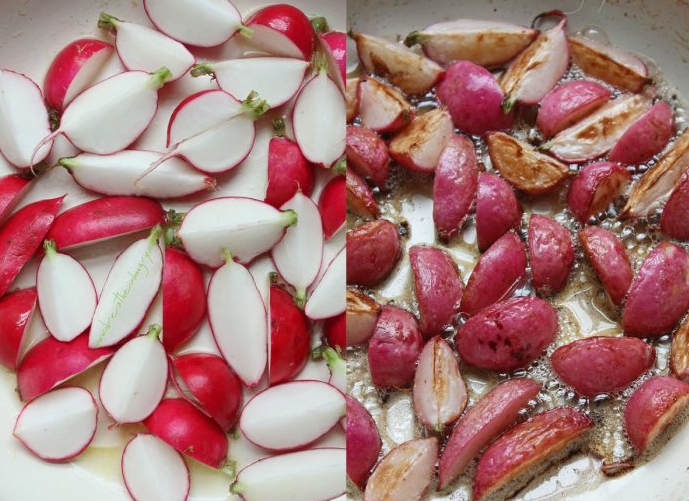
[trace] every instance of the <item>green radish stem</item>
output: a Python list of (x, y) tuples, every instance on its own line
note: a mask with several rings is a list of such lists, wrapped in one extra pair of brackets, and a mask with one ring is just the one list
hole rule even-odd
[(258, 118), (266, 112), (270, 107), (266, 100), (260, 98), (260, 97), (256, 91), (251, 91), (247, 97), (242, 103), (242, 111), (248, 112), (252, 114), (254, 118)]
[(163, 229), (161, 225), (155, 225), (157, 226), (153, 227), (149, 235), (148, 239), (149, 247), (152, 247), (158, 244), (158, 241), (160, 237), (163, 233)]
[(166, 223), (163, 225), (164, 239), (166, 246), (173, 246), (182, 249), (183, 245), (180, 239), (176, 236), (176, 232), (179, 228), (186, 214), (178, 212), (172, 209), (169, 209), (166, 214)]
[(329, 24), (326, 18), (322, 16), (317, 16), (319, 17), (314, 17), (309, 20), (311, 24), (317, 34), (322, 34), (330, 31)]
[(101, 12), (99, 16), (98, 23), (98, 27), (112, 32), (116, 31), (118, 26), (121, 22), (123, 21), (115, 17), (104, 12)]
[(235, 461), (233, 460), (228, 460), (225, 464), (221, 469), (222, 472), (230, 477), (233, 482), (236, 479), (237, 473), (237, 466)]
[(44, 251), (46, 256), (50, 259), (51, 259), (57, 254), (57, 250), (55, 241), (53, 240), (45, 240), (43, 244)]
[(404, 43), (407, 47), (411, 47), (417, 44), (421, 44), (428, 40), (429, 36), (425, 35), (419, 31), (413, 31), (408, 34), (404, 41)]
[(240, 494), (244, 493), (245, 489), (245, 487), (240, 483), (236, 482), (232, 484), (230, 488), (230, 492), (233, 494)]
[(286, 227), (290, 227), (296, 225), (298, 221), (298, 217), (297, 212), (291, 209), (288, 209), (282, 212), (283, 222)]
[(191, 68), (190, 73), (192, 77), (197, 77), (205, 75), (213, 75), (214, 71), (211, 65), (207, 63), (200, 63), (196, 64)]
[(239, 25), (238, 30), (241, 35), (249, 39), (251, 39), (253, 35), (253, 29), (247, 26), (243, 25)]
[(301, 308), (303, 309), (306, 303), (307, 298), (306, 294), (306, 290), (303, 288), (299, 288), (296, 292), (294, 300), (296, 305)]
[(146, 334), (147, 337), (151, 338), (155, 338), (160, 340), (160, 337), (162, 333), (162, 329), (161, 325), (157, 324), (154, 324), (150, 325)]
[(332, 373), (337, 370), (342, 371), (346, 370), (344, 361), (336, 350), (331, 347), (328, 347), (323, 350), (322, 355)]
[(315, 361), (320, 360), (324, 357), (325, 346), (323, 345), (318, 345), (311, 350), (311, 359)]
[(512, 109), (514, 106), (516, 102), (516, 98), (512, 96), (507, 96), (503, 99), (502, 104), (502, 109), (504, 114), (508, 114)]
[(234, 258), (231, 252), (227, 249), (222, 248), (222, 255), (225, 260), (226, 264), (233, 264), (234, 262)]
[(286, 127), (284, 118), (280, 117), (273, 120), (272, 125), (275, 137), (285, 137)]
[(334, 172), (341, 175), (345, 175), (346, 173), (347, 162), (346, 161), (346, 157), (343, 155), (335, 164), (333, 168)]
[(165, 67), (161, 67), (161, 68), (152, 74), (151, 73), (151, 78), (149, 82), (152, 89), (158, 89), (162, 87), (166, 82), (166, 81), (172, 77), (172, 73), (169, 69)]

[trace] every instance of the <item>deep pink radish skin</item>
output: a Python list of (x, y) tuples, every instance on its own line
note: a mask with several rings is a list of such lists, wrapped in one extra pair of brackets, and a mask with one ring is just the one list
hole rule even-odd
[(583, 250), (593, 266), (608, 296), (613, 303), (619, 306), (629, 290), (634, 276), (625, 247), (622, 241), (611, 232), (597, 226), (587, 226), (578, 233)]
[(528, 229), (528, 252), (534, 286), (539, 293), (549, 296), (560, 291), (565, 285), (574, 261), (574, 247), (571, 236), (568, 230), (552, 219), (534, 213), (530, 219)]
[(661, 218), (661, 230), (664, 234), (676, 239), (684, 241), (689, 240), (689, 224), (686, 223), (689, 221), (689, 176), (685, 174), (680, 179), (677, 186), (671, 194), (663, 210)]
[[(229, 433), (237, 421), (243, 402), (242, 386), (240, 380), (223, 359), (216, 355), (204, 353), (190, 353), (179, 356), (171, 356), (172, 374), (178, 374), (186, 387), (190, 390), (194, 397), (200, 408), (216, 421), (225, 433)], [(187, 398), (182, 391), (181, 396)]]
[(274, 285), (270, 289), (270, 349), (269, 372), (269, 384), (274, 385), (288, 380), (295, 376), (302, 370), (308, 359), (310, 351), (310, 322), (302, 310), (296, 306), (291, 295), (281, 288)]
[(349, 168), (346, 173), (346, 180), (347, 196), (346, 194), (347, 209), (365, 218), (378, 218), (380, 215), (380, 208), (375, 198), (371, 189), (365, 181), (357, 173)]
[(0, 298), (0, 364), (11, 370), (15, 370), (19, 364), (22, 342), (37, 303), (37, 293), (35, 287), (14, 291)]
[(346, 394), (347, 418), (346, 440), (348, 445), (347, 450), (347, 477), (360, 488), (363, 488), (371, 470), (377, 461), (382, 446), (382, 442), (376, 424), (368, 410), (361, 403)]
[(329, 318), (324, 322), (323, 331), (328, 344), (330, 347), (338, 349), (341, 353), (345, 353), (346, 349), (346, 313), (344, 312), (336, 316)]
[(616, 200), (625, 186), (631, 181), (631, 176), (627, 170), (619, 164), (610, 162), (594, 162), (582, 168), (578, 175), (571, 184), (567, 201), (570, 210), (580, 223), (585, 223), (591, 217), (607, 209), (608, 205)]
[(384, 189), (388, 179), (390, 158), (387, 146), (376, 132), (370, 129), (363, 127), (348, 125), (346, 131), (346, 147), (345, 151), (348, 166), (355, 170), (359, 175), (365, 178), (370, 178), (375, 185), (382, 189)]
[(28, 401), (49, 391), (60, 383), (81, 373), (96, 364), (110, 357), (116, 351), (110, 347), (92, 349), (88, 347), (88, 334), (84, 333), (72, 341), (65, 343), (58, 341), (54, 338), (48, 337), (29, 350), (22, 361), (17, 371), (17, 379), (20, 398), (24, 401)]
[(654, 105), (630, 126), (611, 150), (609, 156), (609, 161), (633, 165), (644, 163), (663, 150), (670, 140), (675, 131), (674, 113), (670, 106), (663, 100)]
[(544, 137), (549, 138), (579, 121), (609, 101), (611, 94), (607, 88), (597, 82), (584, 80), (579, 80), (563, 83), (548, 93), (541, 102), (537, 118), (537, 125)]
[(268, 152), (268, 182), (265, 202), (279, 208), (290, 199), (299, 189), (305, 196), (311, 196), (314, 182), (314, 167), (303, 155), (295, 142), (283, 137), (275, 137), (270, 140)]
[(14, 280), (24, 266), (39, 248), (49, 230), (56, 220), (56, 216), (64, 197), (39, 201), (26, 206), (10, 217), (0, 229), (0, 277), (0, 297), (6, 293)]
[(324, 235), (324, 239), (328, 240), (344, 226), (346, 219), (346, 206), (347, 192), (345, 176), (337, 175), (324, 187), (319, 197), (318, 206), (321, 217)]
[(165, 265), (163, 269), (163, 322), (165, 326), (162, 342), (167, 352), (171, 353), (191, 339), (196, 334), (206, 315), (206, 290), (203, 271), (184, 251), (168, 246), (165, 250)]
[(339, 68), (342, 79), (342, 83), (346, 81), (346, 33), (334, 31), (321, 35), (321, 39), (326, 43), (329, 48), (331, 53)]
[(292, 5), (284, 4), (274, 4), (263, 8), (254, 13), (245, 23), (249, 27), (264, 26), (280, 33), (293, 42), (300, 51), (304, 60), (310, 60), (314, 52), (315, 40), (315, 34), (312, 26), (307, 16), (300, 10)]
[(184, 399), (169, 398), (163, 400), (156, 409), (143, 423), (150, 432), (180, 452), (189, 456), (213, 468), (220, 468), (226, 463), (229, 446), (228, 439), (216, 422), (199, 410), (195, 406)]
[(518, 228), (521, 222), (522, 211), (519, 203), (511, 186), (501, 178), (493, 174), (480, 172), (478, 180), (476, 211), (476, 231), (479, 250), (484, 251), (509, 230), (513, 228)]
[(369, 222), (356, 227), (348, 232), (346, 245), (347, 253), (347, 284), (370, 286), (374, 285), (389, 275), (397, 263), (401, 255), (401, 244), (399, 235), (394, 224), (389, 221), (381, 219)]
[(7, 218), (30, 185), (30, 181), (22, 176), (16, 175), (10, 175), (0, 178), (0, 225)]
[(66, 249), (119, 236), (147, 230), (157, 225), (165, 222), (165, 212), (157, 201), (148, 198), (128, 197), (105, 197), (84, 203), (68, 210), (58, 216), (47, 235), (47, 239), (54, 240), (58, 249)]
[(64, 101), (69, 87), (83, 66), (96, 54), (104, 50), (112, 50), (114, 46), (101, 40), (90, 38), (85, 38), (71, 42), (56, 55), (46, 74), (43, 87), (46, 101), (51, 108), (62, 111), (65, 105)]

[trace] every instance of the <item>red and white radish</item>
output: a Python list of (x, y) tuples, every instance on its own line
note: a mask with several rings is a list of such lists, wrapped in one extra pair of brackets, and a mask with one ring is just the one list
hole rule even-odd
[(251, 40), (252, 44), (274, 55), (303, 59), (310, 62), (314, 51), (315, 40), (314, 30), (308, 17), (297, 7), (287, 4), (274, 4), (262, 8), (253, 13), (246, 22), (247, 27), (251, 30)]
[(0, 298), (0, 364), (11, 370), (15, 370), (19, 364), (22, 350), (35, 309), (37, 302), (37, 295), (35, 287), (11, 292)]
[(348, 287), (346, 291), (346, 340), (348, 346), (362, 344), (366, 342), (373, 334), (378, 317), (380, 313), (381, 307), (375, 300), (353, 288)]
[(346, 81), (345, 93), (346, 105), (346, 115), (347, 123), (351, 123), (358, 114), (359, 108), (359, 92), (358, 90), (361, 78), (348, 78)]
[[(363, 218), (374, 219), (380, 217), (380, 208), (374, 196), (373, 192), (364, 179), (351, 169), (348, 169), (345, 175), (346, 179), (346, 209)], [(334, 206), (332, 212), (334, 212)]]
[(583, 167), (570, 186), (567, 202), (570, 210), (579, 222), (584, 223), (590, 218), (597, 215), (608, 208), (608, 206), (616, 200), (624, 189), (631, 182), (631, 175), (623, 166), (610, 162), (594, 162)]
[(230, 251), (225, 250), (225, 264), (216, 270), (212, 277), (208, 287), (207, 307), (209, 320), (215, 341), (222, 355), (246, 386), (251, 387), (259, 383), (265, 371), (267, 360), (267, 345), (268, 339), (266, 311), (263, 299), (250, 272), (242, 265), (234, 261)]
[(326, 320), (323, 325), (323, 334), (327, 342), (327, 345), (342, 353), (346, 351), (347, 342), (346, 335), (346, 313), (344, 312), (336, 316)]
[(241, 197), (221, 197), (194, 206), (186, 215), (178, 232), (190, 257), (199, 263), (216, 268), (224, 264), (223, 251), (227, 250), (241, 263), (248, 263), (257, 256), (269, 250), (282, 239), (287, 227), (297, 224), (297, 214), (291, 210), (282, 212), (268, 204), (254, 199)]
[(89, 344), (92, 348), (115, 345), (138, 329), (159, 290), (162, 278), (163, 255), (159, 242), (161, 231), (159, 227), (155, 227), (147, 238), (141, 239), (133, 243), (118, 256), (111, 269), (100, 294), (89, 336)]
[(90, 392), (81, 387), (70, 387), (56, 390), (42, 396), (27, 404), (18, 416), (13, 432), (14, 436), (19, 440), (33, 453), (42, 459), (52, 462), (62, 462), (70, 460), (83, 452), (91, 442), (96, 431), (98, 407)]
[(638, 118), (623, 134), (610, 152), (609, 161), (625, 164), (639, 164), (644, 163), (663, 150), (675, 133), (674, 112), (667, 102), (659, 101)]
[(358, 85), (358, 104), (361, 123), (365, 127), (380, 133), (397, 131), (410, 122), (414, 116), (414, 111), (410, 104), (399, 91), (373, 78), (364, 78)]
[(544, 137), (548, 138), (581, 120), (609, 101), (611, 93), (605, 86), (594, 81), (582, 80), (564, 82), (547, 94), (540, 103), (537, 119), (537, 125)]
[(303, 155), (297, 144), (293, 141), (284, 137), (274, 137), (269, 141), (268, 152), (268, 182), (266, 192), (265, 202), (278, 208), (288, 201), (297, 191), (301, 191), (305, 196), (310, 196), (312, 192), (314, 183), (314, 168)]
[(325, 272), (313, 289), (309, 298), (305, 305), (304, 311), (309, 318), (313, 320), (321, 320), (333, 317), (345, 311), (345, 294), (344, 294), (346, 283), (346, 250), (342, 249), (333, 259), (328, 266)]
[(24, 75), (7, 69), (0, 69), (0, 92), (3, 97), (0, 116), (0, 153), (14, 166), (22, 169), (30, 167), (46, 159), (52, 147), (52, 138), (44, 143), (43, 139), (50, 134), (50, 123), (45, 103), (40, 89), (37, 84)]
[(333, 499), (343, 494), (346, 489), (346, 479), (343, 473), (346, 463), (345, 449), (331, 448), (321, 448), (274, 456), (257, 461), (241, 470), (231, 488), (231, 492), (239, 495), (246, 501), (319, 501)]
[(11, 214), (19, 200), (26, 192), (30, 186), (30, 180), (18, 175), (8, 175), (0, 178), (0, 224), (4, 223), (7, 217)]
[(389, 144), (389, 153), (398, 163), (409, 169), (426, 173), (434, 171), (442, 153), (453, 135), (454, 129), (451, 117), (446, 108), (438, 108), (418, 116), (406, 127), (393, 138)]
[(328, 383), (333, 386), (343, 393), (343, 394), (347, 392), (347, 386), (346, 363), (344, 359), (339, 354), (335, 349), (328, 347), (323, 352), (323, 357), (326, 362), (331, 375)]
[(336, 31), (331, 31), (320, 36), (320, 38), (327, 46), (328, 50), (338, 67), (342, 83), (346, 82), (347, 64), (347, 52), (346, 54), (347, 36), (345, 33)]
[(350, 396), (346, 394), (347, 414), (346, 418), (347, 424), (346, 432), (347, 444), (347, 477), (361, 489), (364, 485), (372, 468), (378, 460), (382, 444), (378, 428), (369, 411), (361, 403)]
[(478, 179), (476, 211), (476, 230), (479, 250), (484, 251), (488, 248), (504, 234), (512, 228), (518, 228), (521, 222), (522, 210), (520, 205), (511, 186), (503, 179), (492, 173), (480, 173)]
[(364, 178), (369, 178), (375, 185), (381, 189), (385, 189), (389, 175), (389, 168), (390, 158), (387, 145), (378, 134), (374, 131), (365, 127), (348, 125), (346, 129), (346, 150), (345, 150), (347, 166), (351, 168)]
[(122, 456), (121, 467), (123, 479), (128, 492), (134, 501), (186, 501), (189, 495), (191, 479), (188, 468), (181, 454), (162, 440), (152, 435), (140, 434), (130, 440), (125, 447)]
[(311, 334), (309, 321), (302, 310), (294, 302), (292, 295), (276, 285), (271, 285), (269, 291), (270, 297), (269, 301), (270, 309), (270, 329), (268, 381), (270, 385), (281, 383), (297, 375), (302, 369), (308, 360), (310, 353)]
[(346, 204), (347, 197), (346, 184), (346, 179), (342, 176), (336, 176), (325, 186), (321, 192), (318, 202), (318, 206), (325, 239), (328, 240), (345, 226), (347, 205)]
[(689, 178), (686, 173), (679, 179), (677, 186), (673, 191), (663, 209), (661, 217), (661, 229), (662, 233), (678, 240), (685, 240), (689, 239), (689, 229), (686, 224), (687, 218), (687, 214), (689, 211)]
[(37, 270), (36, 283), (39, 307), (44, 321), (49, 332), (57, 339), (61, 341), (71, 341), (86, 330), (91, 325), (97, 302), (97, 294), (92, 280), (88, 272), (81, 263), (69, 255), (58, 253), (53, 242), (49, 240), (44, 243), (45, 254)]

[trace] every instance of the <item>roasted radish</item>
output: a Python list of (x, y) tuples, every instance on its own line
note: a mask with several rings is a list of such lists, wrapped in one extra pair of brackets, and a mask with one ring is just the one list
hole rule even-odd
[(606, 210), (611, 203), (615, 202), (623, 190), (631, 182), (631, 176), (625, 168), (618, 164), (610, 162), (594, 162), (583, 167), (570, 186), (567, 202), (570, 210), (579, 222), (585, 223), (591, 218)]
[(374, 330), (381, 308), (379, 304), (370, 297), (353, 288), (348, 287), (346, 293), (346, 330), (347, 346), (365, 343), (373, 334)]
[(607, 88), (597, 82), (585, 80), (577, 80), (563, 83), (547, 94), (540, 103), (537, 119), (537, 125), (544, 137), (548, 138), (569, 127), (586, 117), (609, 101), (611, 93)]
[(528, 225), (528, 252), (533, 284), (536, 290), (545, 296), (550, 296), (562, 290), (565, 285), (574, 261), (574, 248), (571, 235), (567, 229), (552, 219), (536, 214), (532, 214)]
[(310, 296), (304, 307), (305, 314), (312, 320), (324, 320), (335, 316), (345, 311), (346, 306), (344, 290), (346, 285), (346, 278), (347, 257), (346, 249), (342, 249), (332, 260), (319, 280), (314, 286)]
[(360, 488), (364, 486), (371, 470), (378, 459), (382, 444), (377, 426), (368, 410), (360, 403), (350, 396), (346, 394), (347, 427), (346, 431), (347, 445), (347, 477)]
[(363, 224), (354, 228), (347, 233), (347, 283), (367, 286), (374, 285), (382, 280), (390, 274), (400, 258), (401, 252), (401, 244), (399, 235), (395, 226), (389, 221), (383, 219)]
[(673, 136), (675, 131), (674, 114), (669, 105), (663, 100), (654, 105), (634, 122), (620, 138), (610, 152), (609, 161), (635, 165), (643, 163), (649, 160), (655, 155), (663, 150)]
[(359, 110), (359, 94), (358, 89), (361, 79), (357, 77), (358, 78), (348, 78), (346, 81), (346, 91), (345, 95), (346, 101), (346, 117), (347, 123), (351, 123), (358, 114)]
[(19, 364), (22, 350), (35, 309), (37, 302), (37, 293), (35, 287), (13, 291), (0, 298), (0, 363), (10, 370), (15, 370)]
[(451, 116), (445, 108), (439, 108), (418, 116), (395, 136), (389, 144), (389, 154), (401, 165), (411, 170), (422, 172), (433, 172), (436, 168), (442, 153), (453, 134), (453, 126)]
[(358, 100), (359, 114), (361, 118), (361, 124), (365, 127), (380, 133), (395, 132), (403, 127), (412, 120), (414, 113), (408, 101), (395, 89), (371, 77), (361, 80), (358, 86)]
[(673, 191), (663, 209), (661, 217), (661, 231), (666, 235), (679, 240), (689, 240), (689, 226), (686, 224), (689, 213), (689, 175), (686, 173), (681, 177), (677, 186)]
[(491, 173), (480, 173), (478, 178), (476, 212), (476, 231), (479, 250), (484, 251), (508, 231), (513, 228), (518, 228), (521, 222), (522, 210), (513, 190), (509, 184), (501, 178)]
[(268, 381), (270, 385), (278, 384), (294, 377), (300, 372), (308, 360), (310, 352), (310, 327), (308, 319), (300, 308), (296, 306), (291, 295), (279, 287), (274, 285), (270, 289), (270, 329)]
[(669, 364), (671, 372), (679, 379), (686, 380), (689, 376), (689, 320), (685, 317), (681, 324), (673, 334), (670, 355)]
[(352, 126), (347, 126), (346, 133), (346, 158), (348, 165), (360, 175), (365, 178), (370, 178), (375, 185), (382, 189), (386, 186), (389, 174), (389, 165), (390, 159), (388, 149), (385, 143), (375, 131), (364, 127)]
[(628, 291), (633, 279), (633, 272), (623, 243), (612, 232), (596, 226), (588, 226), (579, 232), (579, 238), (583, 249), (587, 257), (593, 266), (607, 294), (613, 304), (620, 305)]
[(346, 209), (363, 218), (374, 219), (380, 217), (380, 208), (375, 198), (371, 189), (361, 177), (350, 168), (346, 173)]

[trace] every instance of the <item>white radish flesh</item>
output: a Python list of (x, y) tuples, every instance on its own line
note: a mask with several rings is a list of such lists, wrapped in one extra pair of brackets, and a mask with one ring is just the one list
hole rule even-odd
[(262, 297), (250, 272), (242, 265), (233, 261), (232, 256), (227, 252), (226, 263), (213, 274), (208, 289), (207, 301), (208, 307), (208, 316), (213, 335), (220, 352), (245, 385), (250, 387), (256, 385), (262, 378), (267, 362), (268, 327), (266, 307)]
[(345, 299), (346, 277), (346, 251), (344, 248), (336, 255), (315, 287), (310, 297), (305, 306), (305, 312), (308, 317), (313, 320), (320, 320), (333, 317), (345, 311), (346, 303)]
[(223, 249), (228, 250), (240, 263), (248, 263), (257, 256), (271, 249), (283, 236), (286, 228), (297, 222), (296, 212), (290, 211), (282, 212), (263, 202), (249, 198), (235, 197), (224, 197), (202, 203), (191, 209), (185, 217), (178, 233), (190, 257), (199, 263), (212, 267), (217, 267), (223, 264)]
[(74, 99), (92, 85), (118, 73), (117, 69), (124, 70), (121, 62), (112, 46), (108, 44), (108, 47), (96, 53), (82, 66), (77, 74), (71, 82), (65, 94), (63, 105), (65, 107), (69, 105)]
[(25, 406), (17, 419), (13, 433), (25, 446), (40, 458), (53, 462), (66, 461), (78, 455), (86, 449), (91, 442), (95, 434), (97, 423), (98, 407), (90, 392), (80, 387), (70, 387), (52, 391), (33, 400)]
[(168, 361), (165, 350), (159, 339), (162, 327), (155, 325), (150, 327), (147, 334), (130, 340), (119, 349), (108, 363), (102, 374), (99, 387), (99, 394), (102, 405), (111, 417), (119, 424), (141, 422), (150, 415), (162, 399), (167, 386), (168, 368)]
[(163, 256), (158, 240), (161, 230), (157, 226), (151, 233), (150, 237), (133, 242), (116, 260), (111, 269), (101, 293), (89, 334), (89, 347), (94, 348), (114, 345), (134, 331), (143, 320), (160, 287), (162, 278)]
[(173, 147), (185, 140), (198, 135), (242, 113), (242, 102), (223, 90), (209, 90), (194, 94), (183, 101), (174, 111), (168, 127), (167, 147)]
[(284, 237), (272, 250), (272, 258), (281, 277), (296, 289), (296, 297), (297, 303), (303, 305), (306, 300), (306, 290), (315, 280), (320, 270), (323, 252), (323, 229), (319, 210), (312, 200), (299, 191), (292, 198), (282, 206), (280, 210), (293, 210), (297, 215), (298, 223), (294, 226), (287, 229)]
[(97, 302), (97, 294), (91, 278), (86, 269), (75, 259), (69, 255), (58, 253), (52, 240), (44, 243), (45, 255), (38, 268), (36, 280), (39, 306), (42, 316), (48, 330), (56, 339), (66, 342), (74, 339), (91, 325)]
[(190, 477), (188, 468), (181, 454), (162, 440), (152, 435), (140, 434), (130, 440), (123, 451), (121, 466), (123, 478), (127, 489), (131, 497), (136, 501), (184, 501), (188, 498), (190, 487)]
[(329, 78), (325, 69), (321, 71), (303, 87), (298, 96), (294, 106), (292, 124), (296, 140), (304, 156), (311, 162), (328, 168), (338, 160), (344, 152), (346, 137), (345, 127), (346, 119), (346, 106), (344, 97), (336, 83)]
[(24, 75), (8, 70), (0, 69), (0, 152), (10, 163), (19, 168), (29, 168), (35, 163), (43, 161), (49, 153), (52, 145), (52, 140), (48, 141), (37, 150), (35, 149), (50, 132), (50, 126), (47, 109), (40, 89), (34, 82)]
[(335, 387), (343, 393), (347, 393), (346, 363), (336, 350), (329, 347), (324, 350), (323, 355), (331, 374), (329, 384)]
[(345, 449), (324, 448), (303, 451), (266, 458), (248, 466), (241, 471), (231, 489), (232, 493), (239, 494), (247, 501), (321, 501), (335, 498), (343, 494), (346, 488), (346, 478), (344, 474), (346, 463)]
[(86, 189), (106, 195), (117, 196), (142, 196), (160, 199), (177, 198), (214, 188), (216, 180), (197, 171), (180, 158), (171, 158), (162, 163), (156, 170), (137, 182), (140, 177), (150, 165), (159, 159), (164, 154), (151, 151), (135, 150), (126, 150), (110, 155), (99, 155), (83, 153), (75, 157), (60, 159), (59, 163), (69, 170), (76, 182)]

